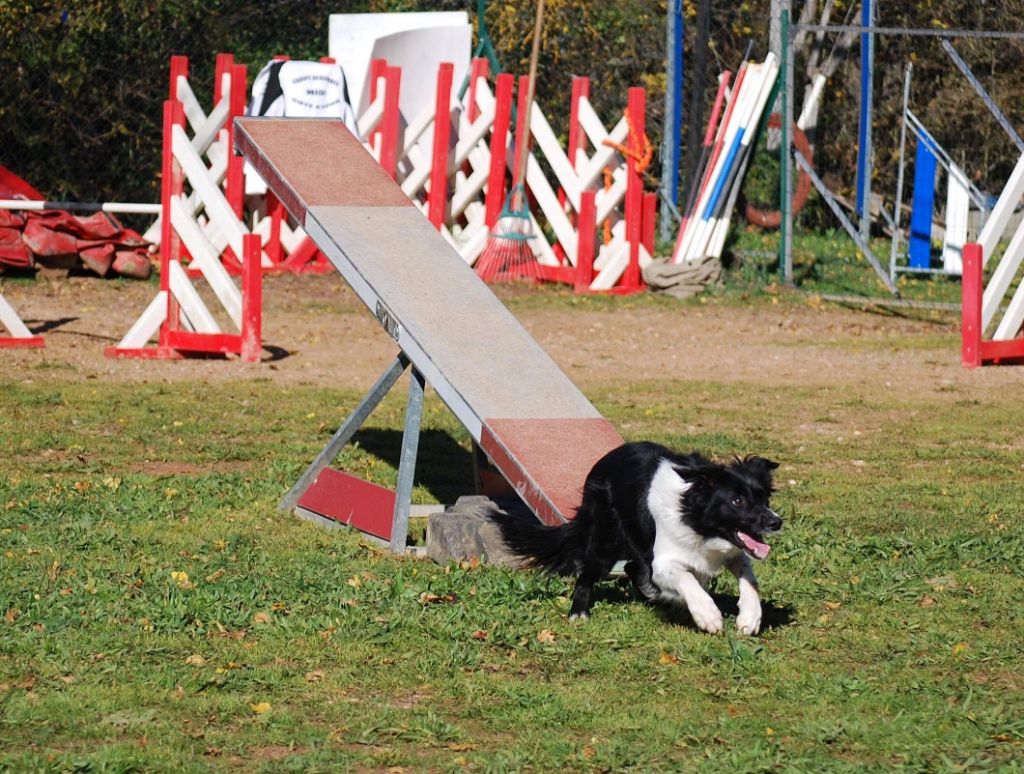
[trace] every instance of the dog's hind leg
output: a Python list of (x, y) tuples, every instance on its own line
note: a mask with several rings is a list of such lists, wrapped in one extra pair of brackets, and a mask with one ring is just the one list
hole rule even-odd
[(608, 574), (614, 565), (614, 560), (603, 557), (590, 556), (588, 559), (576, 581), (569, 616), (569, 620), (588, 620), (591, 605), (594, 585)]
[(640, 594), (647, 600), (655, 600), (660, 594), (660, 589), (654, 584), (650, 562), (639, 559), (634, 559), (626, 563), (624, 570)]
[(569, 609), (569, 620), (587, 620), (590, 616), (590, 607), (591, 599), (594, 595), (594, 584), (598, 578), (586, 572), (577, 578), (577, 583), (572, 591), (572, 605)]

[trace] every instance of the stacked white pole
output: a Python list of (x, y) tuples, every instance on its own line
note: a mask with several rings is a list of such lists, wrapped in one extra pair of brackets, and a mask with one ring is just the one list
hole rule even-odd
[(698, 262), (709, 256), (720, 256), (745, 168), (753, 151), (752, 143), (779, 71), (779, 66), (774, 55), (770, 53), (763, 63), (747, 64), (742, 82), (730, 97), (731, 108), (728, 113), (728, 120), (719, 127), (716, 143), (721, 149), (710, 170), (706, 172), (693, 214), (684, 224), (673, 258), (673, 263)]

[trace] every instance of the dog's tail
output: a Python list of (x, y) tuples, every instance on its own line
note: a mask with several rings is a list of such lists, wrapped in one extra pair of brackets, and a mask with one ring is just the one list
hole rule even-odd
[(578, 575), (582, 569), (581, 535), (576, 520), (554, 527), (539, 522), (532, 514), (494, 510), (488, 516), (498, 526), (505, 547), (511, 553), (526, 560), (527, 564), (556, 575)]

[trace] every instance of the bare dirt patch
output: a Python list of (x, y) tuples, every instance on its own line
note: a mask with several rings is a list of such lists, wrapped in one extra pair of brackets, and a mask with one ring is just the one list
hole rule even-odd
[[(1022, 381), (1024, 369), (1009, 367), (964, 370), (960, 365), (956, 320), (912, 319), (807, 302), (800, 297), (752, 300), (748, 305), (713, 300), (706, 303), (642, 302), (571, 304), (562, 298), (520, 302), (519, 297), (530, 290), (497, 288), (522, 323), (582, 389), (646, 380), (740, 382), (765, 387), (843, 387), (892, 390), (927, 401), (943, 390), (956, 397), (981, 399), (990, 390), (1003, 390)], [(117, 383), (188, 380), (207, 381), (266, 379), (288, 384), (318, 384), (360, 389), (368, 387), (394, 357), (395, 346), (339, 275), (270, 277), (265, 281), (264, 358), (258, 365), (214, 360), (162, 361), (105, 358), (102, 349), (120, 339), (153, 297), (155, 284), (82, 278), (54, 279), (4, 284), (4, 293), (32, 329), (44, 333), (47, 344), (43, 350), (5, 350), (2, 357), (8, 380), (95, 379)], [(521, 375), (495, 374), (495, 378), (517, 378)]]

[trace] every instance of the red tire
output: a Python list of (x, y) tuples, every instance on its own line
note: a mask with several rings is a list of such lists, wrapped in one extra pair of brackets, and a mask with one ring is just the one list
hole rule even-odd
[[(744, 216), (749, 223), (767, 229), (777, 228), (781, 225), (782, 215), (780, 210), (765, 211), (759, 208), (744, 199), (743, 206)], [(811, 191), (811, 182), (809, 176), (801, 169), (798, 179), (793, 199), (793, 214), (799, 213), (805, 205)], [(813, 164), (813, 155), (805, 133), (794, 123), (792, 129), (794, 146), (807, 160)], [(772, 129), (781, 129), (781, 117), (777, 114), (773, 114), (769, 117), (767, 128)]]

